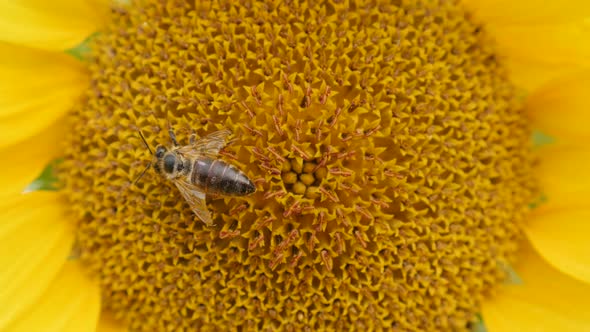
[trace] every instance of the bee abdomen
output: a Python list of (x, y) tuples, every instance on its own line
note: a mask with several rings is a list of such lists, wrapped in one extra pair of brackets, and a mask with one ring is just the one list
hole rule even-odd
[(245, 174), (233, 166), (221, 160), (216, 160), (209, 158), (202, 158), (195, 161), (191, 176), (191, 182), (201, 188), (203, 188), (206, 193), (233, 196), (241, 196), (250, 194), (255, 191), (255, 186)]

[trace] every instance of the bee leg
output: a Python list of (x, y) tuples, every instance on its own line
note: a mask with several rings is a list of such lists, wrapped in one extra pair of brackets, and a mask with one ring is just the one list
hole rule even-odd
[(174, 146), (178, 146), (179, 145), (177, 141), (176, 136), (172, 128), (170, 126), (169, 128), (169, 135), (174, 145)]
[(195, 134), (194, 132), (190, 135), (189, 140), (190, 145), (194, 145), (196, 142), (196, 132)]

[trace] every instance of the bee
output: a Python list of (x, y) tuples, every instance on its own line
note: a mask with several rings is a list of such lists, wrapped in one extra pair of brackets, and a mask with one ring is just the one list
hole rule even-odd
[(208, 226), (213, 226), (211, 215), (207, 208), (205, 199), (207, 194), (229, 196), (246, 196), (255, 192), (256, 188), (252, 181), (241, 171), (234, 166), (218, 158), (219, 151), (227, 144), (227, 138), (230, 134), (230, 130), (220, 130), (197, 140), (194, 133), (190, 136), (188, 145), (180, 146), (171, 127), (169, 133), (173, 145), (168, 147), (158, 144), (154, 154), (140, 130), (139, 133), (141, 138), (152, 155), (153, 159), (134, 182), (135, 184), (151, 166), (157, 174), (174, 183), (197, 217)]

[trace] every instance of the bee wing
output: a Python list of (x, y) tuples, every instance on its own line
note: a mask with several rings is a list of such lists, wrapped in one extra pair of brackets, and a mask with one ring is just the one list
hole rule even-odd
[(202, 192), (195, 186), (182, 179), (178, 179), (174, 181), (174, 182), (184, 198), (188, 202), (190, 207), (197, 216), (202, 221), (208, 226), (212, 226), (213, 224), (210, 212), (207, 208), (205, 199), (206, 195)]
[(225, 146), (227, 142), (227, 137), (232, 133), (228, 130), (221, 130), (212, 133), (196, 141), (195, 144), (191, 145), (184, 146), (178, 149), (178, 152), (190, 158), (195, 157), (204, 156), (202, 155), (208, 156), (212, 158), (216, 157), (221, 149)]

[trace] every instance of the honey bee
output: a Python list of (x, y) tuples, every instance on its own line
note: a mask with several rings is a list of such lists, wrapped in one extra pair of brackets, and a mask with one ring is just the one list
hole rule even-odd
[(242, 196), (250, 195), (256, 191), (256, 187), (246, 175), (234, 166), (218, 158), (219, 151), (227, 144), (226, 140), (230, 133), (230, 130), (220, 130), (197, 140), (195, 134), (190, 135), (189, 145), (180, 146), (171, 127), (169, 133), (173, 145), (169, 147), (158, 145), (154, 154), (140, 130), (139, 134), (153, 157), (151, 161), (140, 175), (134, 182), (135, 184), (151, 166), (161, 176), (173, 182), (198, 218), (208, 226), (213, 226), (211, 215), (207, 208), (205, 200), (207, 195)]

